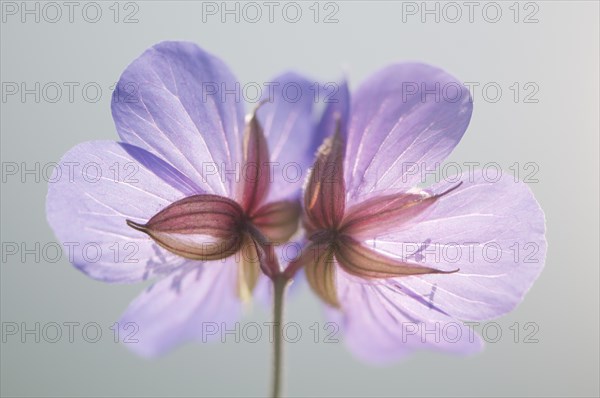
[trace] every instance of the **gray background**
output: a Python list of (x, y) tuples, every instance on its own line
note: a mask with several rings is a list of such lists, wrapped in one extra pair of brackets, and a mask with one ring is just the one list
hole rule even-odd
[[(402, 2), (338, 2), (337, 24), (313, 23), (310, 3), (300, 3), (304, 14), (299, 23), (288, 23), (277, 13), (274, 22), (221, 21), (216, 16), (203, 23), (201, 1), (138, 1), (137, 23), (114, 23), (110, 2), (99, 2), (104, 14), (98, 23), (87, 23), (77, 11), (72, 24), (64, 14), (58, 23), (20, 21), (19, 16), (7, 16), (1, 27), (1, 78), (4, 83), (97, 82), (104, 91), (98, 103), (86, 102), (78, 90), (72, 103), (64, 96), (56, 103), (11, 97), (1, 103), (1, 153), (3, 162), (45, 163), (55, 161), (72, 146), (82, 141), (117, 138), (111, 117), (109, 89), (128, 63), (153, 44), (166, 39), (191, 40), (226, 60), (242, 82), (262, 82), (290, 67), (322, 80), (336, 80), (346, 70), (353, 87), (371, 73), (395, 60), (420, 60), (443, 67), (465, 82), (498, 82), (504, 93), (498, 102), (486, 101), (476, 89), (474, 117), (464, 138), (449, 160), (459, 162), (498, 162), (506, 169), (515, 162), (539, 164), (538, 182), (530, 185), (546, 213), (549, 248), (545, 270), (517, 311), (498, 320), (503, 332), (502, 339), (477, 356), (466, 358), (423, 352), (390, 367), (373, 367), (354, 359), (342, 344), (314, 343), (308, 334), (297, 343), (287, 345), (286, 392), (291, 396), (378, 396), (419, 395), (522, 396), (599, 395), (599, 345), (598, 166), (599, 9), (597, 1), (538, 1), (537, 23), (514, 23), (510, 2), (500, 2), (503, 14), (498, 24), (484, 21), (479, 7), (472, 24), (465, 15), (457, 24), (412, 16), (402, 22)], [(22, 341), (14, 335), (1, 344), (1, 392), (3, 396), (261, 396), (268, 391), (270, 348), (265, 338), (255, 344), (243, 342), (186, 345), (160, 360), (148, 361), (136, 357), (122, 345), (114, 343), (109, 327), (143, 287), (108, 285), (88, 279), (63, 260), (53, 263), (28, 256), (25, 262), (13, 256), (1, 265), (1, 316), (4, 323), (95, 322), (102, 326), (103, 336), (98, 343), (87, 343), (78, 332), (71, 344), (65, 335), (58, 343)], [(55, 240), (45, 220), (46, 181), (9, 176), (2, 186), (2, 241), (41, 245)], [(287, 320), (299, 322), (306, 334), (311, 323), (324, 320), (318, 300), (304, 287), (288, 304)], [(509, 86), (514, 82), (534, 82), (539, 88), (537, 103), (514, 102)], [(538, 324), (537, 343), (525, 343), (522, 329), (517, 344), (509, 327), (516, 322)], [(269, 320), (266, 311), (258, 306), (243, 322)]]

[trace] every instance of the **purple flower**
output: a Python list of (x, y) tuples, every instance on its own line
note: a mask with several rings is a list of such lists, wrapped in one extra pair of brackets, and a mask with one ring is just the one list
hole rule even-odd
[[(239, 84), (223, 62), (191, 43), (163, 42), (147, 50), (126, 69), (120, 79), (112, 99), (112, 113), (121, 142), (95, 141), (77, 145), (63, 156), (60, 169), (73, 171), (49, 187), (47, 202), (48, 221), (68, 252), (74, 265), (92, 278), (111, 283), (132, 283), (154, 278), (161, 278), (130, 305), (119, 323), (127, 334), (130, 321), (137, 325), (136, 343), (128, 346), (138, 353), (149, 356), (162, 353), (182, 341), (205, 338), (204, 325), (235, 321), (239, 317), (241, 299), (250, 296), (261, 271), (269, 277), (281, 271), (268, 243), (285, 241), (297, 230), (301, 179), (290, 181), (282, 171), (291, 161), (300, 171), (311, 165), (315, 149), (314, 124), (312, 120), (313, 96), (309, 95), (311, 83), (300, 76), (289, 73), (274, 79), (265, 95), (271, 102), (263, 103), (245, 124)], [(288, 102), (282, 90), (290, 82), (303, 93)]]
[(543, 268), (546, 249), (544, 215), (528, 186), (506, 175), (492, 181), (482, 172), (472, 172), (448, 176), (425, 189), (418, 188), (425, 173), (438, 167), (460, 141), (471, 118), (472, 104), (467, 88), (443, 71), (425, 64), (394, 64), (377, 73), (360, 86), (352, 98), (330, 106), (321, 123), (324, 136), (330, 135), (320, 148), (304, 193), (304, 223), (309, 244), (302, 255), (285, 270), (289, 277), (303, 267), (312, 290), (332, 309), (327, 313), (342, 326), (347, 344), (356, 355), (370, 361), (390, 361), (420, 348), (438, 349), (458, 353), (472, 353), (482, 348), (481, 339), (460, 321), (486, 321), (511, 311), (522, 299)]

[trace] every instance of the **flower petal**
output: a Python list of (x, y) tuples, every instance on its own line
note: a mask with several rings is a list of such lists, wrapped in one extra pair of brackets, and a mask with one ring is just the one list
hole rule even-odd
[[(427, 214), (422, 215), (411, 224), (410, 228), (387, 236), (380, 236), (373, 243), (380, 252), (388, 253), (426, 265), (447, 270), (460, 268), (459, 272), (449, 275), (428, 275), (398, 279), (398, 283), (420, 297), (433, 297), (432, 301), (445, 312), (454, 317), (467, 320), (481, 320), (493, 318), (509, 312), (520, 302), (543, 268), (546, 254), (545, 227), (544, 214), (528, 186), (520, 182), (515, 182), (512, 176), (505, 175), (497, 182), (486, 181), (485, 175), (477, 170), (474, 174), (467, 173), (461, 177), (464, 183), (455, 191), (438, 199)], [(440, 183), (433, 191), (442, 191), (456, 183)]]
[(225, 169), (233, 170), (241, 159), (241, 153), (243, 121), (243, 105), (225, 90), (239, 90), (239, 85), (227, 66), (219, 59), (207, 53), (194, 44), (185, 42), (162, 42), (147, 50), (127, 67), (120, 78), (112, 98), (113, 117), (121, 140), (147, 150), (160, 157), (185, 174), (207, 192), (227, 196), (232, 193), (235, 177), (232, 173), (224, 173)]
[[(327, 105), (317, 128), (317, 134), (316, 138), (319, 145), (324, 139), (335, 134), (338, 123), (342, 139), (347, 140), (347, 131), (350, 108), (350, 95), (347, 80), (343, 80), (336, 84), (327, 84), (322, 89), (322, 94), (323, 100)], [(331, 87), (331, 91), (326, 89)]]
[(315, 126), (313, 115), (313, 110), (316, 98), (315, 83), (296, 73), (289, 72), (270, 80), (270, 89), (265, 91), (262, 100), (266, 102), (257, 111), (257, 116), (264, 130), (270, 153), (270, 159), (273, 172), (272, 177), (272, 186), (269, 193), (269, 202), (298, 198), (307, 172), (313, 161), (316, 149), (321, 142), (315, 139)]
[(222, 196), (207, 194), (203, 195), (193, 195), (174, 202), (153, 216), (146, 224), (142, 224), (127, 220), (127, 224), (131, 227), (147, 234), (155, 240), (159, 245), (173, 253), (188, 259), (207, 261), (225, 258), (238, 251), (242, 242), (242, 237), (240, 231), (244, 216), (242, 208), (234, 201)]
[(119, 322), (122, 337), (130, 335), (130, 339), (123, 341), (126, 346), (142, 356), (151, 357), (163, 354), (177, 345), (192, 340), (203, 342), (220, 338), (222, 329), (234, 329), (233, 322), (240, 318), (241, 304), (236, 291), (236, 283), (238, 275), (238, 265), (232, 256), (227, 259), (205, 263), (192, 260), (185, 260), (177, 271), (154, 284), (132, 302)]
[(173, 169), (169, 169), (170, 175), (179, 177), (170, 180), (159, 177), (154, 171), (163, 176), (166, 169), (164, 162), (147, 152), (143, 155), (147, 161), (141, 166), (119, 143), (108, 141), (94, 141), (80, 144), (73, 148), (62, 157), (49, 185), (46, 206), (48, 221), (75, 266), (93, 278), (109, 282), (134, 282), (148, 278), (175, 260), (175, 256), (159, 247), (149, 237), (127, 226), (126, 219), (138, 221), (146, 220), (172, 202), (183, 197), (189, 186), (178, 182), (185, 178)]
[(482, 339), (460, 321), (456, 321), (434, 307), (430, 307), (425, 303), (415, 300), (395, 285), (393, 280), (379, 280), (371, 282), (346, 274), (343, 270), (339, 270), (337, 280), (339, 299), (342, 305), (341, 312), (330, 310), (330, 318), (340, 325), (344, 335), (345, 342), (351, 351), (360, 358), (369, 362), (384, 363), (398, 360), (417, 350), (439, 350), (459, 354), (469, 354), (478, 352), (483, 348)]
[(200, 194), (205, 193), (203, 189), (189, 178), (176, 169), (171, 165), (156, 156), (145, 150), (136, 146), (124, 143), (118, 143), (132, 158), (151, 171), (170, 185), (176, 188), (182, 192), (188, 195)]
[(407, 190), (421, 182), (421, 169), (435, 169), (438, 163), (443, 161), (461, 139), (469, 123), (472, 111), (472, 103), (468, 89), (444, 71), (427, 65), (414, 63), (392, 65), (375, 74), (362, 84), (353, 96), (351, 108), (352, 115), (349, 125), (345, 176), (349, 192), (349, 203), (360, 202), (364, 196), (376, 191), (393, 188)]

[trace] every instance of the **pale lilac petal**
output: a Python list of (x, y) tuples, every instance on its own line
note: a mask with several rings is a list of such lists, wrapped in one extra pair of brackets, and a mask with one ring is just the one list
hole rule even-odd
[(436, 169), (436, 163), (444, 160), (460, 140), (466, 129), (472, 113), (472, 102), (467, 88), (444, 71), (424, 64), (406, 63), (389, 66), (365, 81), (353, 95), (351, 106), (351, 117), (348, 129), (348, 140), (345, 173), (348, 189), (349, 204), (355, 203), (369, 193), (393, 188), (410, 188), (422, 181), (418, 168)]
[(483, 346), (481, 339), (474, 332), (461, 322), (453, 319), (436, 308), (428, 306), (426, 302), (416, 300), (398, 286), (394, 280), (367, 280), (350, 276), (338, 268), (337, 286), (339, 298), (342, 307), (341, 312), (328, 308), (329, 319), (339, 325), (344, 340), (349, 349), (360, 358), (369, 362), (384, 363), (398, 360), (417, 350), (439, 350), (459, 354), (471, 354), (480, 351)]
[(168, 163), (147, 151), (134, 145), (123, 143), (119, 143), (131, 157), (158, 176), (170, 185), (176, 188), (187, 195), (193, 195), (205, 193), (205, 191), (188, 177), (183, 174)]
[(261, 274), (254, 289), (253, 294), (253, 302), (261, 306), (265, 309), (270, 311), (273, 305), (273, 283), (271, 279), (265, 275)]
[(176, 257), (158, 246), (146, 235), (127, 226), (126, 219), (143, 223), (169, 204), (185, 196), (188, 185), (179, 183), (182, 177), (175, 170), (170, 170), (176, 178), (170, 181), (172, 185), (152, 172), (159, 169), (159, 175), (165, 171), (164, 164), (148, 153), (143, 156), (147, 159), (146, 165), (152, 165), (152, 171), (137, 162), (120, 144), (110, 141), (95, 141), (79, 144), (64, 155), (49, 185), (46, 208), (49, 223), (72, 263), (78, 268), (93, 278), (109, 282), (133, 282), (145, 279), (160, 271), (161, 267), (167, 267)]
[(334, 134), (339, 120), (340, 129), (340, 133), (343, 138), (347, 138), (347, 131), (350, 108), (350, 95), (347, 80), (343, 80), (336, 84), (327, 84), (322, 89), (321, 100), (325, 103), (326, 107), (324, 111), (318, 126), (316, 138), (317, 143), (316, 147), (322, 143), (324, 139)]
[(239, 84), (226, 65), (219, 59), (207, 53), (194, 44), (185, 42), (162, 42), (147, 50), (123, 71), (112, 99), (112, 112), (118, 132), (123, 141), (145, 149), (160, 157), (189, 177), (206, 192), (230, 196), (235, 175), (230, 172), (223, 176), (225, 170), (231, 171), (240, 162), (243, 126), (243, 107), (241, 101), (233, 94), (226, 95), (226, 90), (239, 91)]
[(290, 72), (270, 80), (272, 89), (264, 91), (262, 100), (270, 100), (258, 109), (257, 116), (263, 128), (268, 144), (273, 173), (268, 202), (297, 198), (299, 194), (308, 169), (312, 165), (315, 151), (319, 144), (315, 139), (315, 123), (313, 116), (313, 109), (318, 99), (318, 87), (312, 82), (300, 75)]
[(233, 257), (223, 260), (202, 263), (192, 260), (184, 260), (175, 272), (151, 286), (131, 303), (119, 322), (122, 337), (135, 330), (129, 341), (121, 340), (128, 347), (141, 356), (152, 357), (165, 353), (179, 344), (189, 341), (207, 342), (222, 338), (222, 330), (234, 330), (234, 322), (239, 319), (241, 311), (241, 302), (236, 293), (238, 265)]
[[(454, 191), (440, 198), (427, 212), (413, 220), (403, 231), (387, 236), (377, 237), (372, 243), (380, 251), (443, 270), (461, 269), (457, 272), (446, 275), (427, 275), (416, 277), (397, 278), (397, 282), (410, 292), (429, 301), (451, 316), (466, 320), (484, 320), (500, 316), (512, 310), (519, 304), (542, 270), (546, 256), (545, 225), (544, 214), (528, 186), (523, 183), (514, 181), (512, 175), (505, 175), (497, 182), (491, 182), (479, 170), (472, 175), (462, 175), (463, 184)], [(456, 184), (456, 182), (445, 182), (437, 185), (432, 191), (441, 192)]]

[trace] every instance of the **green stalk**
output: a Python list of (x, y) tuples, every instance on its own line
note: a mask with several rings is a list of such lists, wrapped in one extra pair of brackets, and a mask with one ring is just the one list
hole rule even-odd
[(273, 361), (272, 392), (271, 396), (275, 398), (281, 397), (283, 365), (283, 339), (282, 335), (283, 323), (283, 312), (285, 291), (289, 281), (289, 279), (283, 275), (278, 275), (273, 279), (274, 289), (274, 311), (273, 322), (274, 320)]

